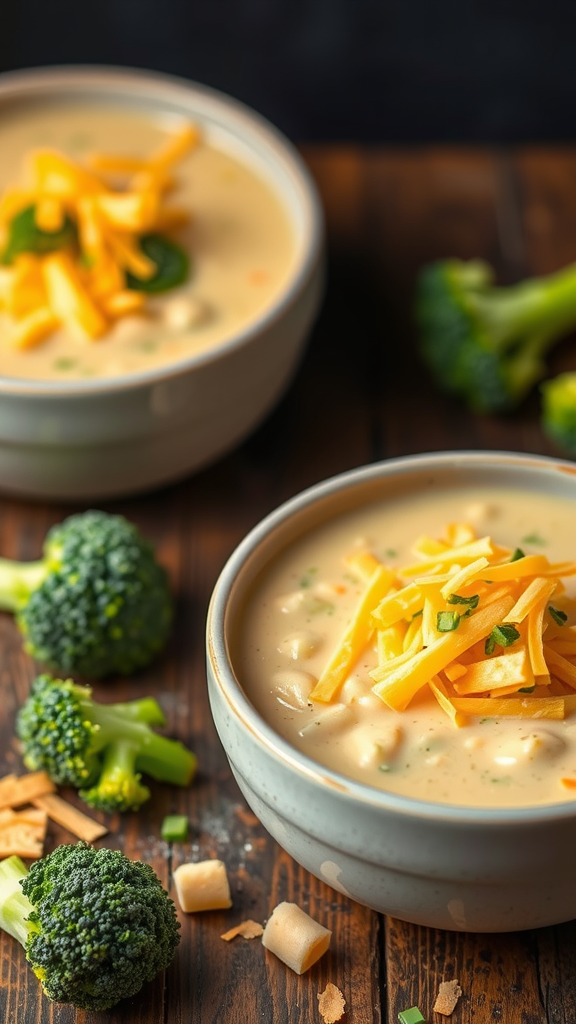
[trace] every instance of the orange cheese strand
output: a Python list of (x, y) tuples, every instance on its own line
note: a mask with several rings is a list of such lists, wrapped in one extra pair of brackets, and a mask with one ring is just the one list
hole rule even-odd
[(457, 630), (443, 635), (433, 644), (415, 655), (409, 662), (390, 673), (384, 668), (378, 668), (370, 673), (376, 684), (372, 689), (388, 706), (403, 712), (417, 692), (435, 675), (442, 671), (461, 653), (471, 647), (479, 640), (489, 635), (493, 627), (501, 622), (514, 603), (512, 597), (503, 597), (500, 601), (495, 602), (485, 609), (480, 609), (466, 621), (462, 622)]
[(435, 676), (429, 681), (429, 686), (440, 706), (452, 721), (455, 726), (459, 728), (466, 724), (467, 718), (463, 713), (456, 708), (453, 701), (449, 696), (446, 689), (439, 676)]
[(534, 678), (527, 649), (524, 645), (520, 649), (468, 665), (465, 675), (454, 683), (454, 688), (459, 695), (477, 694), (509, 687), (524, 688), (534, 685)]
[(451, 699), (455, 708), (465, 714), (484, 717), (499, 717), (544, 718), (558, 720), (564, 719), (566, 713), (565, 698), (561, 697), (535, 698), (528, 695), (522, 695), (518, 697), (456, 697)]
[(366, 645), (373, 630), (371, 613), (374, 606), (390, 588), (394, 579), (394, 573), (380, 564), (371, 577), (364, 591), (351, 621), (336, 651), (310, 694), (310, 699), (315, 701), (329, 702), (341, 686), (354, 663)]

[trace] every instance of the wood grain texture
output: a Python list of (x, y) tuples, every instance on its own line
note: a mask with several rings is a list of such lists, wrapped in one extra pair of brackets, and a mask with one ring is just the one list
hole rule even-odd
[[(322, 478), (380, 458), (438, 449), (500, 449), (554, 453), (539, 430), (536, 392), (514, 417), (473, 417), (433, 389), (417, 358), (410, 310), (416, 272), (426, 260), (452, 255), (489, 259), (503, 282), (550, 270), (576, 257), (576, 154), (570, 150), (487, 151), (422, 148), (390, 151), (310, 146), (303, 150), (326, 207), (329, 250), (326, 300), (303, 361), (288, 392), (265, 424), (234, 453), (190, 479), (151, 495), (107, 504), (108, 509), (126, 514), (154, 541), (178, 599), (173, 635), (165, 654), (137, 677), (95, 685), (96, 699), (118, 700), (156, 693), (166, 712), (169, 732), (197, 750), (200, 766), (194, 785), (186, 791), (157, 784), (140, 814), (104, 817), (112, 830), (104, 842), (150, 862), (173, 895), (171, 872), (182, 861), (218, 856), (227, 863), (233, 898), (231, 911), (181, 916), (182, 942), (171, 968), (136, 997), (107, 1014), (91, 1014), (48, 1004), (15, 941), (0, 935), (0, 1021), (10, 1024), (222, 1024), (308, 1024), (319, 1021), (317, 995), (330, 980), (344, 992), (347, 1024), (395, 1024), (400, 1009), (417, 1004), (430, 1022), (439, 981), (458, 977), (464, 993), (451, 1019), (457, 1024), (572, 1024), (576, 1018), (575, 924), (512, 936), (479, 936), (440, 932), (385, 919), (343, 897), (296, 865), (265, 832), (245, 803), (233, 779), (210, 717), (205, 681), (204, 624), (210, 594), (226, 558), (249, 529), (280, 502)], [(277, 902), (292, 899), (333, 931), (331, 951), (306, 975), (298, 979), (256, 940), (221, 941), (222, 932), (248, 917), (264, 922)], [(15, 714), (35, 673), (10, 616), (0, 614), (0, 772), (19, 770), (21, 763), (13, 735)], [(0, 554), (16, 558), (37, 558), (46, 529), (76, 508), (25, 502), (3, 496), (0, 500)], [(159, 839), (161, 817), (172, 812), (189, 814), (190, 841), (173, 849)], [(575, 364), (574, 339), (560, 346), (552, 358), (556, 368)], [(46, 849), (72, 838), (51, 824)]]

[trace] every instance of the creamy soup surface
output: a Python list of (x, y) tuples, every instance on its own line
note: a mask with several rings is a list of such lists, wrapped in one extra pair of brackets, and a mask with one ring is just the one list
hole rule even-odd
[[(232, 658), (239, 681), (262, 716), (288, 741), (316, 761), (348, 777), (390, 792), (431, 801), (481, 807), (535, 805), (574, 799), (574, 793), (559, 782), (563, 776), (576, 780), (576, 713), (559, 720), (488, 716), (466, 718), (466, 724), (457, 729), (425, 686), (402, 713), (391, 709), (372, 691), (374, 683), (368, 673), (377, 663), (375, 644), (369, 644), (330, 705), (309, 701), (309, 694), (342, 636), (363, 588), (342, 562), (354, 549), (368, 549), (391, 568), (417, 562), (411, 548), (416, 538), (424, 533), (441, 539), (449, 522), (473, 523), (478, 537), (488, 534), (497, 542), (513, 550), (520, 545), (525, 554), (545, 554), (552, 562), (576, 559), (576, 502), (518, 491), (458, 489), (395, 498), (341, 515), (295, 542), (261, 574), (248, 599), (232, 647)], [(569, 609), (576, 592), (574, 577), (567, 579), (563, 606)], [(576, 621), (570, 612), (566, 628)]]
[[(0, 377), (62, 380), (137, 372), (172, 363), (221, 344), (264, 312), (287, 283), (294, 265), (296, 244), (286, 211), (270, 186), (253, 170), (225, 152), (204, 142), (177, 166), (173, 203), (191, 209), (191, 223), (174, 234), (175, 240), (190, 254), (192, 269), (188, 283), (147, 302), (145, 315), (130, 315), (118, 320), (104, 336), (94, 341), (78, 341), (60, 329), (38, 346), (21, 352), (10, 345), (10, 320), (0, 312)], [(0, 116), (0, 195), (10, 187), (24, 183), (23, 161), (31, 149), (55, 149), (80, 162), (94, 152), (146, 157), (183, 124), (179, 120), (164, 123), (132, 112), (96, 107), (47, 105)]]

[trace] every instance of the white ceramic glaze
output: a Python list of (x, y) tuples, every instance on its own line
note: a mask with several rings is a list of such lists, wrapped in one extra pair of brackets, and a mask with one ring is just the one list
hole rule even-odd
[(576, 467), (570, 462), (509, 453), (456, 452), (413, 456), (358, 469), (320, 484), (292, 499), (260, 523), (235, 550), (217, 582), (210, 606), (207, 629), (207, 664), (210, 701), (216, 726), (233, 771), (245, 797), (266, 828), (297, 861), (338, 890), (379, 911), (422, 925), (468, 931), (510, 931), (544, 926), (576, 917), (576, 880), (572, 866), (576, 844), (576, 802), (516, 809), (483, 809), (437, 804), (392, 795), (350, 780), (315, 763), (278, 736), (254, 709), (235, 676), (231, 655), (235, 621), (252, 581), (266, 562), (307, 529), (365, 501), (397, 491), (465, 484), (510, 487), (576, 499)]
[(321, 299), (323, 282), (323, 217), (316, 190), (301, 159), (289, 142), (261, 117), (233, 99), (202, 86), (157, 74), (121, 69), (73, 68), (41, 69), (0, 75), (0, 114), (21, 104), (66, 101), (112, 104), (156, 115), (177, 114), (193, 118), (210, 134), (265, 177), (285, 206), (295, 233), (297, 256), (290, 280), (271, 307), (242, 331), (214, 349), (154, 370), (119, 377), (61, 382), (0, 378), (0, 489), (33, 497), (94, 498), (130, 493), (170, 482), (216, 459), (246, 436), (272, 408), (292, 378)]

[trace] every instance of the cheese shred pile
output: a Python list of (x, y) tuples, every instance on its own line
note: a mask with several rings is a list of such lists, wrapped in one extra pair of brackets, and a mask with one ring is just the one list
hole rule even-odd
[(370, 673), (374, 692), (390, 708), (402, 713), (426, 687), (457, 728), (465, 724), (468, 716), (505, 716), (562, 719), (576, 708), (576, 627), (568, 622), (573, 604), (566, 595), (563, 579), (576, 575), (576, 562), (551, 563), (546, 556), (501, 547), (489, 536), (477, 537), (472, 526), (463, 522), (449, 525), (442, 540), (421, 536), (413, 547), (419, 561), (395, 570), (384, 565), (368, 552), (353, 553), (346, 560), (347, 568), (364, 584), (360, 599), (337, 647), (309, 696), (312, 701), (331, 703), (366, 647), (375, 646), (378, 664)]
[(180, 251), (162, 237), (188, 220), (188, 211), (166, 202), (166, 197), (173, 185), (172, 168), (200, 141), (196, 127), (188, 125), (168, 138), (158, 151), (145, 159), (102, 154), (93, 156), (86, 168), (57, 151), (39, 150), (27, 154), (28, 186), (7, 190), (0, 200), (0, 309), (10, 316), (12, 345), (25, 350), (41, 343), (60, 326), (82, 341), (93, 341), (105, 335), (116, 318), (142, 311), (148, 291), (161, 290), (181, 282), (182, 277), (157, 288), (146, 286), (158, 276), (158, 265), (142, 243), (149, 237), (157, 238), (172, 257)]

